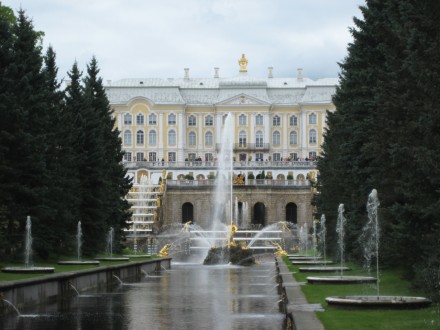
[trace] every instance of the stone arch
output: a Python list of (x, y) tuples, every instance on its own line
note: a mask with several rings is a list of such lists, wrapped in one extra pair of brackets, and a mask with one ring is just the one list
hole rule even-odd
[(185, 175), (184, 174), (180, 174), (177, 176), (177, 180), (184, 180)]
[(289, 202), (286, 206), (286, 222), (297, 224), (297, 206), (295, 203)]
[(266, 212), (266, 208), (264, 204), (265, 203), (258, 202), (254, 205), (253, 210), (253, 215), (252, 224), (254, 225), (258, 225), (262, 227), (264, 227), (266, 224), (265, 214)]
[(194, 207), (192, 203), (188, 202), (187, 202), (182, 205), (182, 223), (186, 223), (189, 221), (195, 222), (194, 221)]
[(285, 178), (284, 174), (278, 174), (276, 179), (279, 180), (285, 180)]
[(303, 174), (299, 174), (297, 177), (297, 180), (300, 181), (304, 181), (305, 179), (305, 178)]
[(198, 174), (196, 178), (198, 181), (205, 180), (205, 176), (202, 174)]

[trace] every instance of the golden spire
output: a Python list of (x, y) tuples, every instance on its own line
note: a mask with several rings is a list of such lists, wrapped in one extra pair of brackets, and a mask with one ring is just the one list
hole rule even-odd
[(240, 66), (240, 68), (239, 72), (247, 72), (247, 67), (248, 61), (245, 56), (245, 53), (244, 55), (243, 53), (241, 58), (238, 62)]

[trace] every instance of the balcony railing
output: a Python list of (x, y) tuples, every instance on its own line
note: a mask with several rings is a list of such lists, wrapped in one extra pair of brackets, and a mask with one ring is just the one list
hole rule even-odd
[[(290, 187), (310, 187), (310, 182), (307, 180), (285, 180), (263, 179), (246, 179), (245, 182), (245, 186), (259, 186)], [(215, 186), (217, 181), (210, 179), (204, 179), (202, 180), (167, 180), (166, 182), (167, 186), (174, 187), (198, 187)]]
[[(124, 166), (129, 169), (148, 168), (170, 169), (187, 168), (197, 168), (216, 169), (218, 165), (218, 161), (187, 161), (181, 162), (137, 161), (135, 162), (123, 162)], [(268, 168), (281, 168), (290, 169), (294, 168), (301, 169), (311, 169), (316, 167), (316, 161), (236, 161), (232, 163), (234, 169), (248, 169), (259, 168), (263, 169)]]
[[(236, 151), (267, 151), (271, 148), (269, 143), (234, 143), (233, 146), (233, 150)], [(216, 146), (216, 150), (217, 152), (221, 150), (222, 144), (217, 142)]]

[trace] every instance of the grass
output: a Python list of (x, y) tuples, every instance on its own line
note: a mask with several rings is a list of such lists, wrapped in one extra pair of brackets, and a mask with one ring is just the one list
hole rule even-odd
[[(326, 312), (316, 312), (317, 316), (323, 324), (326, 330), (395, 330), (440, 329), (440, 307), (437, 303), (427, 308), (412, 310), (394, 310), (390, 309), (386, 310), (370, 309), (351, 309), (328, 305), (325, 300), (326, 297), (333, 296), (358, 295), (376, 295), (376, 284), (352, 284), (348, 285), (334, 284), (306, 284), (301, 288), (309, 303), (320, 303), (324, 308)], [(380, 272), (380, 295), (419, 296), (425, 296), (421, 293), (416, 291), (411, 288), (411, 283), (402, 279), (402, 271), (394, 269), (386, 269)], [(307, 282), (306, 276), (317, 276), (336, 275), (338, 274), (320, 273), (305, 273), (299, 272), (298, 268), (303, 266), (293, 266), (286, 256), (282, 258), (287, 265), (290, 271), (297, 272), (293, 275), (298, 282)], [(344, 273), (344, 275), (368, 275), (360, 268), (353, 264), (347, 264), (347, 266), (352, 268), (352, 271)], [(375, 276), (374, 273), (369, 276)]]
[[(35, 262), (33, 266), (40, 267), (54, 267), (54, 273), (73, 272), (90, 269), (95, 269), (115, 265), (126, 264), (132, 262), (137, 262), (150, 260), (156, 257), (156, 256), (138, 258), (132, 259), (128, 261), (100, 261), (100, 265), (61, 265), (57, 264), (57, 260), (75, 260), (75, 258), (71, 258), (64, 256), (56, 260), (52, 260)], [(47, 276), (51, 274), (22, 274), (6, 273), (0, 272), (0, 282), (13, 281), (32, 278)], [(2, 264), (1, 263), (0, 268), (9, 267), (23, 267), (23, 263), (12, 263)], [(123, 255), (119, 255), (113, 254), (113, 257), (123, 257)], [(105, 254), (99, 257), (107, 257)]]

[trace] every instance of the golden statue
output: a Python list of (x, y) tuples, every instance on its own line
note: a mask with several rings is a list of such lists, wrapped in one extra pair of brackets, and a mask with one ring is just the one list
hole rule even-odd
[(245, 56), (245, 53), (244, 55), (243, 53), (241, 58), (238, 62), (240, 66), (240, 68), (239, 72), (247, 72), (247, 67), (248, 61)]
[(229, 231), (227, 244), (228, 244), (229, 247), (236, 247), (237, 245), (233, 238), (238, 229), (238, 227), (236, 225), (232, 224), (228, 226)]
[(157, 197), (156, 201), (156, 205), (157, 207), (161, 207), (161, 198), (159, 197)]
[(288, 255), (286, 251), (282, 248), (280, 244), (275, 242), (272, 242), (273, 246), (274, 246), (278, 249), (277, 250), (274, 254), (279, 257), (286, 256)]
[(161, 257), (167, 257), (169, 256), (169, 252), (168, 252), (171, 245), (172, 244), (166, 243), (168, 244), (165, 244), (159, 252), (158, 255)]
[(236, 185), (244, 185), (245, 183), (245, 179), (244, 174), (243, 176), (240, 172), (240, 174), (234, 177), (233, 180), (233, 184)]

